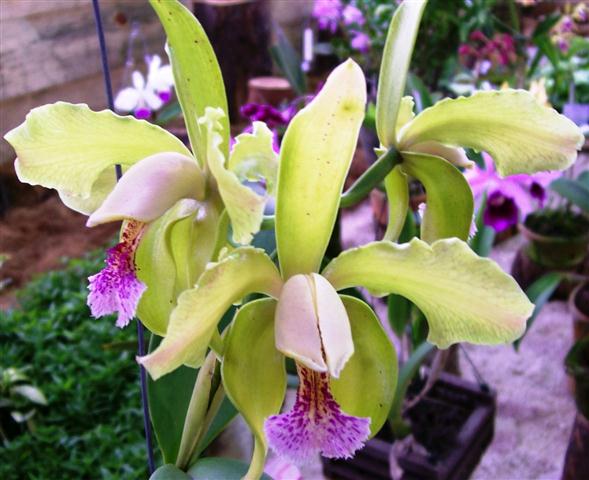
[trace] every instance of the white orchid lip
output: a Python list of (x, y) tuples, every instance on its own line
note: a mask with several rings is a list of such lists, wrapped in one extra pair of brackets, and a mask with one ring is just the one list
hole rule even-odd
[(131, 167), (124, 175), (99, 208), (88, 218), (87, 226), (91, 227), (104, 223), (127, 219), (132, 219), (147, 223), (152, 221), (161, 216), (179, 200), (185, 198), (203, 199), (205, 185), (204, 177), (199, 167), (193, 159), (177, 153), (169, 152), (157, 154), (147, 157)]
[(284, 285), (278, 301), (275, 317), (275, 332), (277, 349), (307, 367), (318, 372), (328, 372), (332, 376), (337, 378), (354, 351), (353, 343), (348, 315), (338, 294), (326, 279), (317, 274), (313, 273), (308, 275), (298, 274), (288, 279)]

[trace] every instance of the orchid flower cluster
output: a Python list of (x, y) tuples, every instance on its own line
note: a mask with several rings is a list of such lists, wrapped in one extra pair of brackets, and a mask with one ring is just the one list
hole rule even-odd
[(151, 118), (152, 114), (157, 111), (172, 99), (172, 89), (174, 85), (174, 79), (170, 65), (162, 65), (162, 61), (160, 55), (154, 55), (147, 59), (148, 71), (147, 78), (138, 70), (133, 71), (131, 76), (132, 86), (127, 87), (118, 92), (115, 98), (114, 105), (117, 112), (124, 113), (132, 113), (137, 119), (147, 119)]
[[(348, 292), (351, 287), (365, 287), (374, 297), (395, 293), (411, 300), (427, 316), (430, 342), (441, 348), (464, 341), (480, 344), (509, 343), (521, 335), (534, 308), (515, 281), (494, 262), (477, 256), (465, 242), (471, 226), (474, 204), (472, 190), (458, 168), (472, 165), (462, 146), (490, 152), (500, 175), (566, 168), (573, 162), (583, 139), (574, 123), (552, 110), (539, 105), (527, 91), (478, 92), (468, 98), (446, 99), (414, 116), (412, 97), (403, 97), (408, 68), (425, 1), (402, 2), (392, 19), (383, 54), (376, 108), (379, 159), (348, 193), (341, 195), (365, 114), (367, 91), (363, 70), (352, 60), (345, 61), (331, 73), (320, 92), (288, 123), (278, 156), (272, 147), (272, 132), (263, 122), (255, 122), (252, 132), (239, 135), (231, 148), (226, 96), (221, 73), (212, 48), (199, 22), (179, 2), (150, 0), (165, 29), (178, 98), (183, 111), (192, 150), (159, 127), (129, 116), (123, 118), (109, 111), (93, 112), (87, 106), (59, 103), (36, 108), (6, 138), (18, 153), (15, 167), (21, 181), (56, 189), (66, 206), (88, 215), (88, 226), (122, 220), (120, 243), (108, 252), (106, 268), (90, 278), (89, 304), (94, 316), (117, 313), (117, 326), (126, 326), (134, 315), (163, 340), (152, 352), (138, 359), (155, 381), (183, 366), (200, 367), (177, 456), (167, 460), (186, 470), (219, 405), (217, 393), (226, 394), (252, 429), (256, 445), (246, 479), (261, 477), (268, 448), (298, 463), (318, 454), (334, 458), (349, 458), (382, 428), (392, 405), (397, 377), (397, 355), (371, 306)], [(340, 206), (358, 201), (384, 178), (389, 204), (389, 224), (384, 239), (342, 252), (329, 261), (324, 258)], [(415, 177), (425, 185), (427, 201), (419, 239), (397, 244), (409, 204), (408, 182)], [(269, 195), (277, 199), (273, 222), (278, 258), (248, 244), (263, 224), (264, 206)], [(295, 403), (289, 411), (281, 411), (287, 386), (286, 359), (293, 360), (300, 380)], [(228, 328), (220, 331), (220, 320), (232, 305), (240, 305)], [(259, 195), (242, 183), (264, 179), (267, 192)], [(212, 380), (220, 370), (222, 386), (213, 392)], [(121, 165), (124, 174), (117, 184), (114, 165)]]

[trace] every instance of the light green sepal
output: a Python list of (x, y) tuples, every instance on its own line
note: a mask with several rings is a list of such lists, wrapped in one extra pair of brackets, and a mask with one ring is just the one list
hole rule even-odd
[(230, 135), (227, 102), (222, 74), (213, 49), (202, 26), (190, 11), (177, 0), (150, 0), (151, 5), (157, 14), (165, 30), (167, 37), (167, 47), (173, 71), (175, 90), (181, 106), (193, 151), (201, 166), (205, 164), (206, 150), (205, 132), (200, 131), (197, 119), (204, 115), (206, 107), (220, 108), (224, 113), (224, 117), (218, 120), (222, 123), (220, 148), (224, 157), (228, 156)]
[(227, 167), (238, 176), (241, 181), (247, 180), (255, 183), (265, 179), (267, 193), (271, 195), (275, 194), (278, 167), (278, 154), (274, 151), (273, 144), (273, 133), (264, 122), (253, 122), (253, 129), (252, 133), (243, 133), (235, 137), (235, 143), (231, 151)]
[(384, 236), (384, 240), (397, 241), (405, 222), (409, 205), (409, 189), (407, 177), (401, 168), (401, 165), (397, 165), (385, 178), (384, 183), (387, 195), (389, 214), (387, 227)]
[(477, 344), (496, 344), (514, 341), (525, 331), (526, 321), (534, 308), (516, 282), (491, 260), (478, 257), (465, 242), (455, 239), (438, 240), (431, 245), (414, 238), (409, 244), (398, 245), (390, 242), (375, 242), (344, 252), (327, 266), (323, 274), (337, 290), (362, 285), (379, 297), (393, 292), (408, 298), (422, 310), (428, 319), (429, 329), (428, 341), (442, 348), (446, 348), (453, 343), (466, 341)]
[(396, 125), (405, 88), (407, 74), (421, 18), (427, 1), (420, 0), (412, 0), (404, 2), (397, 8), (389, 26), (386, 42), (383, 50), (378, 85), (376, 108), (376, 129), (381, 145), (388, 147), (396, 145)]
[(262, 474), (267, 450), (267, 444), (264, 433), (264, 422), (267, 417), (279, 413), (286, 391), (286, 374), (283, 355), (276, 349), (274, 335), (274, 315), (277, 301), (271, 299), (261, 299), (249, 303), (240, 309), (235, 318), (225, 341), (225, 349), (222, 367), (222, 376), (225, 390), (231, 401), (243, 416), (255, 436), (256, 447), (246, 479), (256, 479)]
[(312, 102), (299, 112), (289, 124), (281, 146), (276, 208), (276, 231), (278, 254), (284, 279), (298, 273), (309, 273), (318, 270), (334, 226), (344, 181), (354, 153), (360, 128), (363, 120), (366, 100), (366, 86), (364, 76), (359, 66), (350, 59), (339, 66), (331, 73), (322, 89)]
[(148, 156), (163, 152), (175, 152), (187, 156), (192, 156), (181, 141), (160, 127), (129, 116), (123, 117), (106, 110), (94, 113), (86, 104), (72, 104), (60, 102), (32, 109), (24, 123), (7, 133), (5, 138), (14, 148), (18, 157), (15, 163), (16, 173), (22, 182), (57, 189), (67, 206), (87, 215), (97, 208), (115, 185), (114, 165), (119, 164), (126, 168)]
[(157, 349), (149, 355), (139, 358), (139, 362), (144, 365), (154, 380), (184, 364), (199, 365), (204, 358), (209, 343), (221, 317), (233, 303), (240, 301), (244, 296), (255, 292), (262, 293), (277, 298), (282, 287), (282, 281), (276, 266), (263, 250), (250, 247), (241, 247), (230, 253), (219, 262), (209, 265), (199, 279), (195, 287), (183, 292), (178, 299), (178, 304), (172, 312), (166, 335)]
[(519, 173), (532, 173), (544, 170), (562, 170), (571, 165), (584, 141), (584, 137), (578, 127), (570, 120), (552, 109), (540, 105), (529, 92), (522, 90), (503, 90), (499, 91), (480, 91), (467, 98), (446, 99), (425, 110), (403, 128), (400, 133), (399, 150), (411, 151), (413, 145), (432, 140), (448, 145), (467, 147), (487, 152), (492, 156), (501, 175), (507, 175)]
[(398, 115), (396, 120), (395, 127), (395, 138), (397, 138), (398, 134), (402, 127), (411, 121), (415, 117), (414, 110), (414, 100), (412, 96), (404, 96), (401, 100), (399, 107)]
[(192, 200), (186, 199), (180, 201), (159, 219), (150, 225), (141, 240), (135, 258), (138, 278), (147, 285), (147, 289), (142, 296), (137, 309), (137, 315), (148, 329), (157, 335), (165, 336), (171, 312), (175, 308), (178, 296), (185, 290), (191, 288), (202, 273), (213, 252), (218, 216), (215, 209), (210, 205)]
[(397, 357), (394, 347), (371, 308), (362, 301), (353, 297), (342, 295), (341, 297), (349, 317), (355, 349), (354, 353), (342, 371), (339, 379), (331, 378), (330, 383), (332, 393), (344, 412), (357, 417), (371, 417), (371, 437), (379, 432), (386, 419), (393, 400), (397, 381)]
[(221, 109), (207, 108), (205, 115), (199, 119), (199, 124), (203, 130), (207, 132), (207, 164), (218, 185), (219, 192), (231, 221), (234, 241), (241, 244), (248, 244), (252, 239), (254, 234), (258, 232), (263, 218), (266, 198), (256, 193), (250, 188), (242, 184), (236, 174), (225, 167), (225, 158), (220, 148), (222, 137), (220, 132), (222, 128), (220, 121), (224, 116)]
[(421, 226), (421, 239), (429, 243), (439, 239), (455, 237), (467, 241), (473, 219), (474, 203), (472, 192), (469, 185), (464, 176), (459, 170), (443, 158), (430, 155), (402, 152), (403, 158), (402, 170), (417, 179), (424, 185), (426, 192), (426, 209)]

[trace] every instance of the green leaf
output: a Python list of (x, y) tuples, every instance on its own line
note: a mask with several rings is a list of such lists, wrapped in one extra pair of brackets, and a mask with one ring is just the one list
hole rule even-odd
[(409, 73), (407, 80), (408, 87), (411, 92), (411, 96), (414, 98), (416, 106), (417, 113), (419, 113), (425, 109), (433, 105), (434, 103), (429, 90), (421, 78), (413, 73)]
[[(196, 379), (197, 369), (181, 367), (168, 375), (155, 381), (148, 377), (148, 396), (150, 416), (156, 438), (165, 463), (175, 464), (179, 448), (186, 414)], [(152, 335), (149, 347), (150, 353), (161, 343), (161, 338)]]
[(580, 181), (578, 180), (572, 180), (565, 178), (559, 178), (550, 183), (550, 188), (569, 201), (583, 210), (584, 212), (589, 214), (589, 188)]
[(341, 295), (341, 297), (349, 317), (352, 330), (355, 352), (345, 366), (339, 378), (330, 378), (330, 384), (332, 393), (344, 412), (354, 416), (371, 418), (371, 437), (379, 432), (387, 417), (393, 399), (397, 378), (397, 356), (393, 345), (384, 331), (378, 319), (371, 308), (362, 301), (353, 297)]
[[(240, 480), (244, 478), (251, 479), (246, 476), (248, 469), (248, 465), (240, 461), (228, 458), (210, 457), (199, 459), (188, 471), (189, 478), (196, 480)], [(261, 474), (260, 480), (272, 480), (272, 478), (265, 474)]]
[(220, 147), (223, 154), (226, 158), (229, 150), (229, 121), (226, 95), (221, 71), (213, 49), (202, 26), (189, 10), (176, 0), (150, 0), (150, 3), (157, 14), (166, 32), (170, 59), (172, 66), (176, 93), (183, 112), (191, 145), (197, 159), (202, 166), (206, 161), (206, 138), (196, 121), (204, 115), (206, 107), (221, 108), (225, 115), (220, 119), (222, 140)]
[(192, 288), (213, 254), (217, 232), (218, 215), (215, 208), (207, 203), (200, 203), (186, 199), (179, 202), (159, 219), (150, 225), (142, 238), (135, 256), (138, 278), (148, 286), (141, 298), (137, 310), (137, 315), (151, 332), (164, 336), (166, 332), (171, 312), (175, 308), (178, 296), (186, 289)]
[(376, 109), (376, 125), (378, 135), (381, 145), (388, 147), (396, 145), (395, 129), (401, 101), (405, 88), (406, 79), (421, 18), (426, 2), (419, 0), (414, 0), (409, 2), (403, 2), (396, 10), (389, 27), (386, 41), (382, 55), (382, 61), (379, 76)]
[(243, 247), (235, 250), (222, 260), (207, 267), (194, 288), (185, 291), (180, 295), (177, 306), (172, 313), (166, 336), (156, 351), (139, 359), (155, 380), (184, 364), (198, 367), (202, 362), (209, 343), (223, 314), (234, 303), (251, 293), (258, 292), (277, 298), (282, 287), (280, 275), (272, 260), (261, 250), (250, 247)]
[(264, 122), (253, 122), (253, 129), (252, 133), (243, 133), (235, 137), (235, 142), (228, 161), (227, 168), (236, 174), (239, 179), (243, 181), (246, 180), (254, 182), (265, 180), (268, 194), (273, 195), (275, 194), (278, 166), (278, 154), (274, 151), (273, 144), (273, 140), (274, 134), (265, 123)]
[(389, 420), (396, 438), (403, 438), (407, 433), (407, 426), (402, 417), (402, 409), (407, 390), (413, 378), (418, 371), (420, 366), (430, 353), (435, 347), (428, 343), (424, 343), (414, 350), (408, 360), (400, 367), (397, 385), (393, 403), (389, 415)]
[(14, 148), (18, 157), (15, 163), (16, 172), (21, 182), (57, 189), (66, 206), (85, 214), (92, 213), (102, 202), (114, 187), (116, 182), (113, 165), (120, 164), (125, 169), (146, 157), (160, 152), (175, 152), (187, 156), (192, 155), (176, 137), (159, 127), (129, 116), (123, 117), (109, 111), (93, 112), (87, 105), (59, 102), (32, 109), (24, 123), (7, 133), (5, 138)]
[(196, 477), (191, 476), (179, 469), (175, 466), (170, 464), (166, 464), (158, 468), (149, 478), (149, 480), (192, 480)]
[[(260, 228), (263, 218), (265, 203), (266, 199), (241, 183), (237, 175), (225, 167), (225, 157), (220, 149), (222, 140), (221, 133), (222, 125), (219, 121), (224, 117), (221, 109), (206, 108), (205, 116), (199, 119), (199, 124), (207, 133), (207, 161), (211, 172), (217, 183), (218, 189), (228, 214), (231, 220), (234, 241), (241, 244), (248, 244)], [(250, 138), (251, 142), (250, 149), (265, 153), (271, 148), (271, 138), (259, 134)], [(267, 172), (270, 168), (268, 162), (261, 160), (263, 167)], [(240, 160), (236, 159), (236, 166), (240, 166)], [(244, 157), (243, 162), (247, 161)]]
[(300, 96), (305, 94), (307, 90), (305, 74), (301, 68), (301, 60), (298, 54), (280, 28), (277, 33), (277, 44), (270, 47), (270, 51), (272, 58), (280, 70), (284, 75), (295, 92)]
[(394, 294), (390, 294), (387, 299), (387, 314), (389, 323), (395, 334), (400, 338), (403, 336), (406, 326), (411, 322), (411, 310), (412, 306), (411, 302), (404, 297)]
[(526, 294), (531, 302), (535, 304), (534, 311), (527, 321), (526, 329), (522, 336), (514, 342), (514, 348), (518, 350), (521, 343), (529, 331), (543, 307), (549, 301), (553, 294), (560, 284), (564, 277), (562, 273), (556, 272), (551, 272), (546, 274), (545, 274), (533, 282), (526, 290)]
[(533, 306), (514, 280), (493, 261), (480, 258), (463, 242), (457, 239), (439, 240), (430, 245), (416, 238), (407, 244), (399, 245), (388, 242), (376, 242), (344, 252), (326, 267), (323, 274), (337, 290), (364, 285), (373, 295), (381, 296), (391, 293), (402, 295), (412, 301), (427, 316), (429, 327), (428, 341), (443, 349), (454, 343), (465, 341), (477, 344), (492, 344), (512, 342), (523, 333), (526, 319), (532, 314)]
[(485, 192), (479, 205), (476, 215), (476, 226), (477, 230), (474, 236), (470, 239), (469, 244), (474, 252), (481, 257), (488, 257), (492, 249), (496, 235), (494, 229), (484, 224), (484, 213), (487, 201), (487, 193)]
[(384, 184), (387, 196), (389, 215), (387, 227), (384, 236), (384, 240), (397, 241), (405, 223), (409, 204), (409, 191), (408, 180), (400, 165), (397, 165), (385, 178)]
[(312, 102), (299, 112), (290, 123), (283, 140), (280, 155), (278, 190), (276, 204), (276, 229), (278, 252), (281, 268), (284, 278), (300, 273), (310, 273), (318, 269), (329, 241), (336, 218), (344, 181), (351, 163), (364, 113), (366, 98), (366, 86), (364, 76), (359, 66), (349, 59), (331, 73), (322, 89)]
[(472, 192), (468, 183), (463, 174), (447, 161), (442, 158), (430, 155), (402, 152), (403, 158), (402, 168), (404, 172), (416, 178), (424, 185), (426, 192), (426, 210), (421, 225), (421, 238), (429, 243), (439, 239), (455, 237), (465, 241), (468, 237), (473, 217), (474, 202)]
[(279, 413), (286, 391), (286, 375), (284, 356), (275, 348), (274, 327), (274, 315), (277, 302), (271, 299), (261, 299), (249, 303), (240, 309), (227, 336), (222, 371), (223, 384), (229, 397), (247, 422), (255, 437), (255, 449), (250, 468), (245, 478), (256, 478), (262, 473), (267, 450), (267, 444), (264, 433), (264, 422), (267, 417)]
[(480, 91), (467, 98), (447, 99), (441, 101), (421, 113), (400, 131), (399, 149), (403, 151), (411, 151), (413, 145), (432, 140), (448, 145), (466, 147), (488, 152), (493, 158), (500, 174), (532, 173), (544, 170), (561, 170), (571, 165), (584, 141), (584, 137), (577, 126), (570, 120), (554, 110), (540, 105), (529, 92), (521, 90), (502, 90), (500, 91)]

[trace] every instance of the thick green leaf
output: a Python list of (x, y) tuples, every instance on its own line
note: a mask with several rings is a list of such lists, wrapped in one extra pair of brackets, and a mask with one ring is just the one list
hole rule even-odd
[(176, 0), (149, 0), (158, 16), (166, 32), (170, 59), (172, 65), (176, 92), (181, 106), (193, 151), (202, 166), (206, 161), (206, 138), (196, 121), (204, 115), (206, 107), (221, 108), (225, 115), (220, 121), (222, 123), (221, 134), (223, 138), (221, 149), (226, 159), (229, 148), (229, 121), (226, 95), (221, 71), (213, 49), (202, 26), (189, 10)]
[(400, 131), (399, 149), (403, 151), (412, 151), (412, 146), (427, 141), (435, 141), (452, 146), (468, 147), (487, 152), (493, 157), (499, 173), (505, 175), (520, 173), (532, 173), (544, 170), (561, 170), (571, 165), (584, 141), (584, 137), (577, 126), (570, 120), (554, 110), (540, 105), (529, 92), (522, 90), (503, 90), (499, 91), (480, 91), (467, 98), (447, 99), (441, 101), (421, 113)]
[(562, 273), (556, 272), (551, 272), (542, 276), (532, 283), (526, 290), (526, 294), (531, 302), (535, 304), (534, 310), (527, 322), (525, 332), (519, 339), (514, 342), (514, 347), (517, 351), (521, 343), (529, 331), (543, 307), (550, 299), (564, 277)]
[(583, 210), (584, 212), (589, 214), (589, 187), (585, 186), (580, 180), (572, 180), (565, 178), (559, 178), (550, 183), (550, 188), (569, 201)]
[(387, 195), (389, 214), (388, 223), (384, 236), (384, 240), (397, 241), (405, 223), (409, 204), (409, 191), (408, 180), (400, 165), (397, 165), (385, 178), (384, 182)]
[(463, 242), (455, 238), (439, 240), (430, 245), (416, 238), (407, 244), (399, 245), (389, 242), (376, 242), (344, 252), (326, 267), (323, 274), (337, 290), (357, 286), (365, 286), (373, 295), (381, 296), (391, 293), (402, 295), (412, 301), (427, 316), (429, 327), (428, 341), (444, 349), (453, 343), (465, 341), (477, 344), (492, 344), (512, 342), (524, 332), (526, 319), (531, 315), (533, 307), (516, 282), (493, 261), (480, 258)]
[(298, 113), (290, 123), (283, 140), (280, 155), (279, 176), (276, 206), (276, 229), (278, 252), (282, 273), (285, 279), (297, 273), (310, 273), (318, 269), (329, 241), (336, 218), (344, 181), (354, 153), (366, 103), (366, 86), (364, 76), (359, 66), (349, 59), (332, 72), (321, 91), (310, 104)]
[(396, 145), (396, 137), (395, 133), (397, 118), (402, 97), (404, 93), (407, 75), (416, 38), (426, 1), (418, 0), (413, 0), (402, 3), (396, 10), (389, 27), (383, 53), (379, 77), (376, 108), (376, 125), (378, 135), (381, 145), (388, 147)]
[(172, 313), (166, 336), (156, 351), (139, 359), (155, 380), (184, 364), (195, 366), (200, 365), (219, 322), (226, 310), (234, 303), (251, 293), (258, 292), (277, 298), (282, 287), (280, 275), (272, 260), (261, 250), (250, 247), (242, 247), (233, 251), (222, 260), (207, 267), (194, 288), (185, 291), (180, 295), (177, 306)]
[(218, 214), (212, 205), (186, 199), (179, 202), (154, 223), (150, 224), (140, 243), (135, 258), (138, 278), (148, 286), (141, 298), (138, 307), (137, 314), (147, 328), (154, 333), (165, 336), (171, 312), (175, 308), (178, 296), (185, 290), (193, 286), (213, 254), (217, 229)]
[(62, 102), (31, 109), (23, 124), (7, 133), (5, 138), (14, 148), (18, 157), (15, 163), (16, 173), (22, 182), (57, 189), (66, 205), (75, 210), (87, 214), (92, 213), (102, 202), (114, 187), (116, 182), (113, 165), (119, 164), (126, 168), (151, 155), (163, 152), (174, 152), (192, 156), (180, 140), (161, 128), (142, 120), (117, 115), (110, 111), (93, 112), (84, 104), (76, 105)]
[(410, 301), (404, 297), (396, 294), (390, 294), (387, 299), (387, 314), (389, 323), (395, 334), (400, 338), (403, 336), (406, 326), (411, 322), (411, 311), (412, 305)]
[(418, 179), (425, 187), (427, 198), (425, 211), (421, 226), (421, 239), (429, 243), (442, 238), (456, 237), (462, 240), (467, 240), (473, 218), (474, 201), (471, 189), (463, 174), (455, 167), (442, 158), (430, 155), (402, 152), (403, 158), (402, 168), (404, 172)]
[[(196, 480), (238, 480), (245, 479), (250, 480), (250, 477), (246, 477), (248, 469), (248, 465), (240, 461), (227, 458), (209, 457), (199, 459), (188, 471), (189, 478)], [(267, 474), (261, 474), (261, 480), (273, 480)]]
[(256, 478), (262, 473), (267, 450), (267, 444), (264, 433), (264, 422), (267, 417), (279, 413), (286, 391), (286, 372), (284, 364), (284, 356), (275, 348), (274, 323), (274, 315), (277, 302), (271, 299), (261, 299), (249, 303), (240, 309), (227, 336), (222, 371), (223, 383), (228, 396), (247, 422), (255, 437), (255, 449), (250, 468), (246, 478)]
[[(148, 397), (151, 421), (158, 445), (162, 453), (164, 462), (174, 464), (178, 453), (186, 414), (196, 379), (197, 370), (189, 367), (180, 367), (169, 375), (155, 381), (148, 377)], [(152, 334), (148, 351), (151, 352), (159, 345), (161, 338)]]
[(392, 343), (387, 336), (372, 309), (364, 302), (353, 297), (341, 295), (350, 320), (355, 351), (343, 369), (339, 378), (331, 378), (330, 384), (333, 395), (344, 411), (351, 415), (371, 418), (371, 437), (378, 433), (385, 422), (393, 400), (397, 378), (397, 356)]
[(160, 467), (150, 476), (149, 480), (194, 480), (194, 477), (179, 469), (175, 465), (167, 464)]
[(474, 252), (481, 257), (488, 257), (492, 249), (496, 235), (494, 229), (484, 224), (484, 213), (487, 201), (487, 194), (485, 192), (478, 208), (476, 215), (476, 232), (469, 241), (469, 244)]
[(277, 66), (288, 80), (291, 86), (298, 96), (303, 95), (307, 92), (305, 75), (301, 67), (301, 60), (298, 54), (280, 28), (277, 33), (277, 44), (270, 47), (270, 52), (273, 59)]

